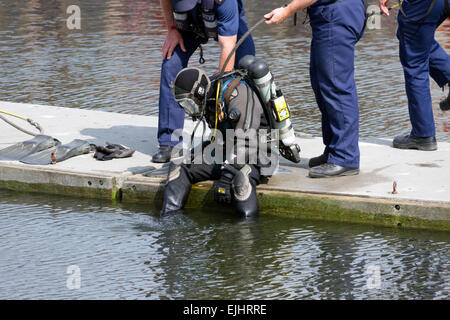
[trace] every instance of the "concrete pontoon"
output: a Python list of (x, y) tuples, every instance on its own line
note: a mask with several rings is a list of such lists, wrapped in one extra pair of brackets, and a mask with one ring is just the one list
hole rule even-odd
[[(308, 159), (323, 152), (322, 138), (305, 135), (297, 137), (301, 150), (302, 162), (296, 164), (283, 160), (277, 173), (267, 183), (257, 187), (261, 213), (288, 217), (366, 223), (378, 225), (450, 231), (450, 143), (438, 142), (438, 151), (429, 152), (393, 149), (391, 145), (391, 139), (360, 139), (361, 159), (361, 173), (356, 176), (322, 179), (312, 179), (308, 177)], [(136, 152), (131, 158), (108, 161), (95, 161), (92, 153), (76, 157), (54, 165), (38, 166), (27, 165), (16, 161), (0, 161), (0, 188), (31, 192), (37, 192), (84, 197), (100, 198), (115, 201), (148, 203), (160, 208), (168, 165), (151, 163), (151, 156), (157, 149), (156, 131), (158, 119), (154, 116), (131, 115), (90, 110), (4, 102), (0, 102), (0, 109), (31, 118), (37, 122), (45, 129), (45, 133), (66, 143), (74, 139), (84, 139), (94, 144), (105, 145), (106, 141), (136, 148)], [(210, 182), (204, 182), (193, 187), (187, 207), (220, 208), (213, 203)], [(0, 149), (31, 137), (0, 121)], [(186, 120), (185, 131), (192, 132), (193, 123)], [(397, 193), (392, 193), (395, 181)], [(26, 127), (27, 123), (17, 123)]]

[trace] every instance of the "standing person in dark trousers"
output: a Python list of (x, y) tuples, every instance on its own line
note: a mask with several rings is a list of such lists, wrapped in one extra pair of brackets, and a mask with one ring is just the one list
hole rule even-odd
[[(179, 71), (187, 66), (191, 56), (200, 45), (207, 42), (209, 38), (217, 40), (221, 49), (218, 71), (222, 68), (228, 55), (242, 35), (249, 30), (245, 17), (244, 0), (160, 0), (168, 29), (168, 33), (162, 49), (163, 53), (163, 61), (161, 70), (158, 131), (159, 150), (152, 158), (152, 162), (164, 163), (169, 161), (171, 157), (179, 154), (181, 150), (173, 148), (181, 142), (181, 133), (179, 138), (173, 136), (177, 129), (183, 129), (184, 123), (184, 111), (179, 107), (175, 100), (171, 89), (171, 85)], [(250, 35), (241, 45), (226, 66), (225, 71), (229, 71), (233, 69), (241, 57), (249, 54), (254, 55), (255, 50), (252, 37)]]
[(289, 5), (276, 9), (265, 15), (267, 24), (280, 23), (299, 10), (307, 8), (311, 22), (312, 32), (310, 70), (311, 83), (322, 117), (322, 133), (325, 149), (322, 155), (311, 159), (309, 163), (310, 169), (309, 174), (310, 178), (322, 178), (353, 175), (359, 174), (359, 160), (360, 156), (358, 143), (359, 133), (359, 114), (358, 99), (354, 77), (354, 56), (355, 46), (363, 34), (365, 15), (364, 0), (293, 0)]
[[(394, 137), (393, 147), (403, 149), (415, 149), (427, 151), (437, 150), (437, 144), (435, 136), (435, 128), (430, 90), (429, 75), (441, 88), (450, 82), (450, 57), (434, 38), (435, 31), (440, 24), (450, 15), (449, 0), (404, 0), (398, 16), (398, 25), (397, 36), (399, 40), (399, 53), (404, 72), (406, 94), (408, 98), (408, 105), (412, 129), (410, 135)], [(389, 15), (388, 6), (390, 0), (379, 0), (380, 8), (384, 14)], [(450, 110), (450, 92), (448, 98), (440, 102), (441, 110)]]

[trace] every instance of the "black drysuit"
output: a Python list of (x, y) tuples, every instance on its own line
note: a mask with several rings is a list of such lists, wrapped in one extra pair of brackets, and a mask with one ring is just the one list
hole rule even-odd
[[(214, 197), (217, 202), (232, 203), (240, 214), (247, 216), (255, 216), (258, 212), (258, 203), (256, 195), (256, 186), (260, 183), (262, 166), (273, 168), (278, 164), (278, 155), (273, 162), (271, 148), (267, 151), (268, 157), (261, 161), (262, 156), (258, 151), (258, 142), (263, 136), (267, 137), (268, 123), (262, 106), (257, 96), (245, 81), (237, 82), (230, 86), (231, 79), (224, 84), (224, 103), (226, 116), (224, 122), (219, 122), (217, 128), (222, 134), (224, 142), (223, 149), (226, 149), (227, 143), (235, 143), (235, 147), (232, 153), (227, 155), (227, 151), (223, 152), (230, 165), (223, 166), (217, 163), (209, 164), (185, 164), (177, 165), (172, 162), (170, 166), (168, 179), (165, 190), (163, 208), (161, 212), (162, 215), (182, 209), (186, 203), (192, 184), (207, 180), (216, 180), (214, 192)], [(216, 114), (215, 100), (208, 104), (205, 117), (210, 127), (214, 131)], [(243, 151), (242, 145), (245, 145), (245, 163), (240, 163), (236, 159), (237, 150)], [(226, 137), (226, 128), (233, 129), (235, 136), (231, 142)], [(248, 133), (253, 133), (252, 137), (256, 139), (249, 142)], [(270, 176), (269, 171), (264, 171), (264, 175)], [(236, 117), (237, 113), (241, 116)]]

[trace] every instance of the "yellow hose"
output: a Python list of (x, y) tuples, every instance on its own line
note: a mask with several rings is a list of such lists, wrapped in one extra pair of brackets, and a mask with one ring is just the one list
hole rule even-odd
[(28, 119), (19, 115), (13, 114), (6, 111), (0, 110), (0, 113), (2, 113), (6, 114), (10, 116), (16, 117), (21, 119), (27, 121)]
[(216, 98), (215, 113), (216, 111), (215, 120), (215, 124), (213, 136), (211, 140), (211, 142), (214, 142), (216, 134), (218, 121), (218, 104), (220, 88), (220, 81), (218, 81), (218, 84), (216, 92)]
[[(0, 110), (0, 113), (2, 113), (9, 116), (15, 117), (28, 122), (30, 124), (39, 130), (39, 134), (43, 134), (43, 130), (39, 124), (31, 119), (2, 110)], [(16, 124), (10, 121), (1, 115), (0, 114), (0, 119), (1, 119), (10, 125), (19, 130), (29, 135), (35, 136), (38, 134), (22, 128)]]

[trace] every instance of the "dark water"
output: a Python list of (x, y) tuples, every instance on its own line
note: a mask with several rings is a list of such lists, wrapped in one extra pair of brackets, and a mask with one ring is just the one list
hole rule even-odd
[[(161, 60), (161, 48), (166, 32), (158, 0), (137, 1), (123, 0), (88, 1), (72, 0), (0, 0), (0, 100), (93, 109), (149, 115), (156, 115), (159, 90), (159, 76)], [(398, 58), (398, 42), (395, 37), (396, 23), (396, 10), (390, 18), (382, 17), (380, 30), (368, 30), (357, 46), (356, 55), (356, 76), (360, 105), (360, 131), (362, 137), (391, 137), (397, 134), (408, 133), (410, 126), (401, 65)], [(301, 24), (305, 16), (300, 13), (298, 25), (294, 27), (291, 20), (281, 25), (269, 27), (264, 25), (255, 30), (254, 35), (258, 55), (268, 61), (279, 85), (283, 88), (295, 116), (294, 123), (297, 130), (316, 135), (321, 135), (320, 115), (309, 83), (309, 46), (311, 33), (308, 25)], [(438, 101), (445, 96), (433, 82), (432, 89), (438, 141), (450, 141), (450, 115), (439, 110)], [(279, 3), (275, 0), (246, 1), (248, 21), (252, 25)], [(81, 12), (81, 30), (68, 30), (66, 22), (68, 5), (79, 5)], [(207, 62), (205, 67), (210, 74), (216, 71), (219, 52), (217, 44), (211, 42), (205, 48)], [(450, 24), (445, 24), (436, 36), (443, 46), (450, 50)], [(191, 59), (192, 65), (198, 65), (198, 53)]]
[[(254, 222), (243, 221), (226, 212), (188, 211), (184, 214), (165, 219), (159, 217), (155, 208), (133, 205), (109, 205), (103, 201), (85, 200), (0, 191), (0, 299), (146, 299), (398, 299), (448, 299), (450, 292), (450, 237), (447, 233), (415, 231), (347, 224), (316, 222), (262, 216)], [(80, 278), (79, 289), (73, 289), (67, 271), (73, 264), (78, 268)], [(372, 282), (373, 268), (379, 271), (379, 280)]]
[[(396, 299), (448, 299), (450, 291), (450, 237), (447, 233), (412, 231), (356, 225), (261, 217), (253, 222), (243, 221), (225, 213), (194, 211), (168, 219), (159, 218), (157, 209), (144, 206), (112, 205), (107, 202), (0, 191), (0, 298), (64, 298), (235, 299)], [(0, 0), (0, 100), (150, 115), (157, 114), (161, 46), (165, 35), (159, 1), (120, 1)], [(361, 115), (361, 136), (387, 137), (408, 131), (409, 124), (401, 67), (397, 55), (396, 24), (393, 18), (382, 18), (382, 30), (368, 30), (356, 49), (356, 78), (359, 91)], [(320, 117), (310, 88), (308, 70), (310, 29), (300, 24), (295, 27), (286, 23), (278, 26), (257, 29), (254, 34), (258, 55), (268, 60), (294, 111), (296, 128), (307, 133), (320, 134)], [(436, 104), (443, 95), (433, 83), (432, 92), (439, 141), (449, 141), (449, 115), (438, 111)], [(265, 1), (246, 1), (250, 26), (278, 3)], [(74, 3), (81, 6), (81, 30), (69, 30), (66, 26), (66, 8)], [(219, 52), (216, 44), (205, 46), (207, 62), (205, 68), (211, 73), (215, 71)], [(450, 50), (449, 25), (438, 34), (439, 40)], [(68, 269), (80, 271), (80, 289), (73, 289), (73, 274), (67, 274)], [(197, 53), (192, 59), (192, 65), (199, 66)]]

